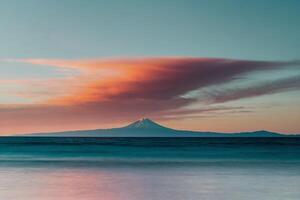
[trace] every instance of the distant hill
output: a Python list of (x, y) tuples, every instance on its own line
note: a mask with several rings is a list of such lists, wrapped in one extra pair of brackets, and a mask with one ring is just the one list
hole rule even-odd
[(235, 133), (227, 133), (207, 132), (203, 132), (180, 130), (176, 130), (165, 127), (147, 118), (143, 118), (124, 127), (119, 128), (105, 129), (88, 130), (72, 131), (61, 132), (45, 133), (41, 133), (29, 134), (25, 136), (37, 136), (41, 137), (45, 136), (58, 137), (281, 137), (288, 136), (281, 134), (272, 132), (264, 131), (247, 132)]

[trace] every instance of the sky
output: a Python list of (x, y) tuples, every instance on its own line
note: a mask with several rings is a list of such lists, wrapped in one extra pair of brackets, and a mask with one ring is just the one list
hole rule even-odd
[(81, 0), (29, 0), (25, 1), (11, 0), (0, 0), (0, 135), (116, 127), (125, 125), (142, 117), (150, 118), (166, 126), (178, 129), (206, 131), (231, 132), (266, 130), (290, 134), (300, 133), (299, 121), (300, 117), (300, 2), (296, 0), (255, 0), (251, 1), (231, 0), (146, 1), (136, 0), (123, 1)]

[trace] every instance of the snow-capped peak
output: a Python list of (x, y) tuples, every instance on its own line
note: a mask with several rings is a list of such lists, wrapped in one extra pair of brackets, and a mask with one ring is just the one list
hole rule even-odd
[(139, 120), (132, 123), (125, 127), (128, 128), (152, 128), (150, 129), (157, 128), (166, 128), (162, 126), (147, 118), (143, 118)]

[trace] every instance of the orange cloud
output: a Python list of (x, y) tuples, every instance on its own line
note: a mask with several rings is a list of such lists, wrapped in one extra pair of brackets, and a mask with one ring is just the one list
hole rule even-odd
[(36, 59), (29, 59), (17, 60), (20, 62), (64, 68), (70, 68), (82, 71), (78, 76), (74, 78), (70, 87), (70, 91), (66, 95), (50, 99), (47, 103), (74, 104), (89, 102), (99, 102), (114, 99), (122, 100), (127, 98), (132, 99), (169, 99), (176, 98), (183, 99), (179, 95), (183, 95), (187, 92), (208, 86), (227, 82), (238, 76), (255, 70), (272, 69), (283, 66), (290, 65), (290, 62), (266, 62), (205, 58), (191, 58), (172, 57), (168, 58), (144, 58), (128, 59), (130, 58), (118, 59), (90, 60), (58, 60)]
[[(204, 100), (196, 96), (191, 98), (184, 95), (189, 92), (208, 88), (212, 86), (220, 86), (238, 78), (242, 80), (248, 73), (285, 68), (298, 63), (292, 62), (274, 62), (205, 58), (173, 57), (165, 58), (134, 58), (112, 59), (70, 60), (24, 59), (14, 61), (49, 66), (62, 69), (78, 70), (76, 76), (44, 82), (43, 91), (50, 92), (46, 99), (33, 107), (27, 107), (22, 105), (20, 109), (0, 109), (0, 120), (5, 119), (0, 124), (0, 126), (11, 127), (17, 121), (19, 130), (34, 129), (29, 127), (39, 127), (34, 130), (47, 130), (53, 128), (54, 124), (62, 129), (85, 127), (89, 124), (118, 122), (132, 120), (144, 116), (157, 118), (180, 117), (188, 117), (197, 113), (230, 111), (231, 110), (244, 110), (240, 107), (211, 107), (207, 104), (205, 109), (185, 109), (185, 107)], [(282, 88), (280, 82), (275, 86), (282, 89), (270, 91), (269, 86), (257, 93), (252, 92), (248, 96), (244, 90), (220, 96), (213, 94), (208, 98), (215, 98), (211, 103), (223, 102), (288, 90), (296, 89), (294, 80), (290, 80), (288, 86), (285, 81)], [(35, 93), (39, 95), (45, 94)]]

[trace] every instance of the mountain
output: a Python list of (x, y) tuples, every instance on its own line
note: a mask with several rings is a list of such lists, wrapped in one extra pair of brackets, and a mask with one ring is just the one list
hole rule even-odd
[(105, 129), (87, 130), (71, 131), (62, 132), (44, 133), (38, 133), (26, 135), (27, 136), (34, 136), (69, 137), (282, 137), (286, 135), (284, 135), (277, 133), (265, 131), (246, 132), (238, 133), (226, 133), (206, 132), (202, 132), (181, 130), (177, 130), (168, 128), (161, 125), (147, 118), (143, 118), (128, 125), (124, 127), (119, 128)]
[(143, 118), (130, 124), (122, 128), (133, 129), (169, 129), (151, 120), (146, 118)]

